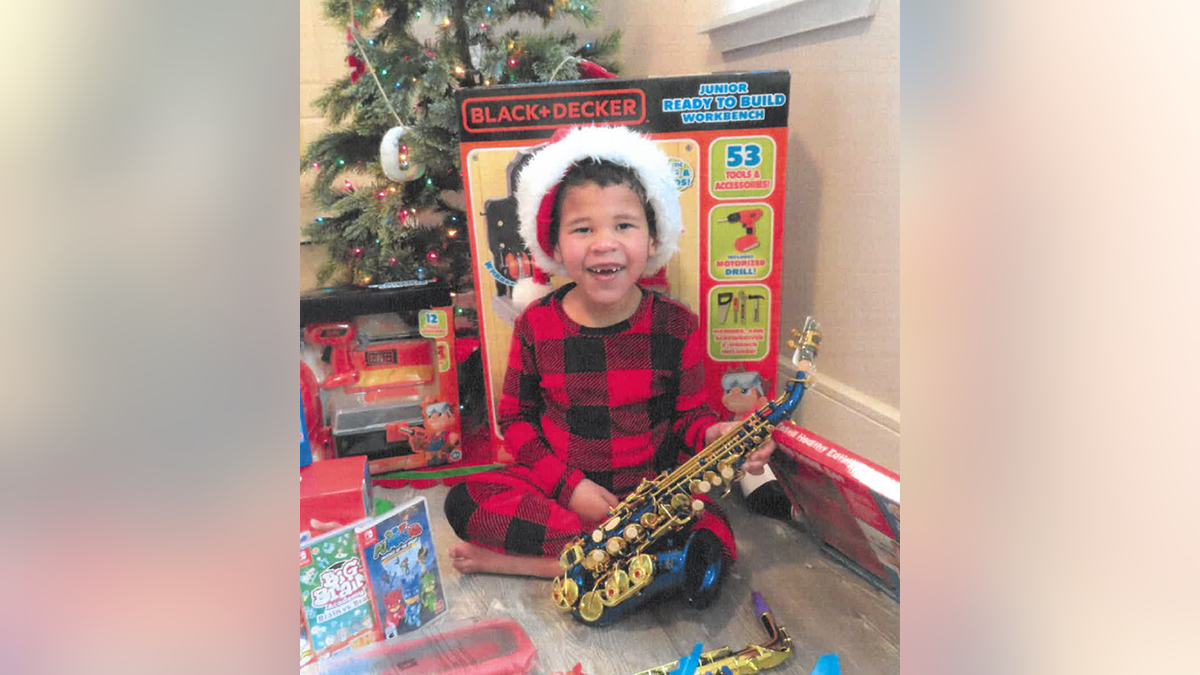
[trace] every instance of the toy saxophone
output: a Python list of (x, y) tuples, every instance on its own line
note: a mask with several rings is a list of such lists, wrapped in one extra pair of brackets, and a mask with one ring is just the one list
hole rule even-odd
[(690, 605), (701, 610), (715, 599), (722, 577), (724, 563), (721, 544), (714, 533), (690, 527), (703, 511), (704, 502), (694, 497), (720, 488), (727, 495), (732, 485), (744, 475), (741, 468), (748, 454), (768, 439), (775, 426), (791, 415), (811, 381), (809, 373), (821, 340), (818, 323), (809, 316), (802, 332), (791, 331), (800, 339), (787, 342), (796, 350), (791, 361), (798, 371), (787, 383), (784, 394), (753, 412), (741, 425), (717, 440), (678, 467), (651, 480), (646, 479), (612, 510), (590, 535), (567, 543), (559, 557), (565, 573), (553, 581), (552, 596), (556, 605), (586, 623), (605, 626), (664, 592), (685, 588)]
[[(696, 675), (750, 675), (778, 665), (791, 655), (792, 642), (784, 627), (777, 625), (769, 607), (761, 594), (753, 591), (752, 596), (755, 610), (768, 634), (769, 640), (762, 645), (750, 644), (736, 652), (726, 647), (699, 654), (698, 662), (693, 671)], [(639, 672), (634, 675), (670, 675), (679, 670), (680, 660), (671, 663)]]

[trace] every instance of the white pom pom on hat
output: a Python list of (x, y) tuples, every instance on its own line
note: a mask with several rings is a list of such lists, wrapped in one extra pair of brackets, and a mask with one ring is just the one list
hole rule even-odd
[(554, 290), (547, 274), (534, 265), (532, 277), (523, 277), (518, 280), (513, 290), (512, 299), (514, 306), (521, 310), (533, 302), (543, 297)]
[(547, 273), (562, 276), (567, 276), (566, 268), (555, 260), (549, 230), (557, 188), (571, 167), (582, 160), (608, 161), (632, 169), (644, 188), (649, 205), (655, 211), (657, 252), (647, 260), (645, 275), (654, 276), (678, 250), (678, 241), (683, 229), (679, 193), (669, 159), (648, 137), (624, 127), (591, 126), (559, 131), (550, 139), (550, 143), (535, 153), (520, 173), (516, 192), (520, 233), (535, 262), (534, 278), (521, 279), (514, 290), (513, 300), (520, 308), (552, 291)]

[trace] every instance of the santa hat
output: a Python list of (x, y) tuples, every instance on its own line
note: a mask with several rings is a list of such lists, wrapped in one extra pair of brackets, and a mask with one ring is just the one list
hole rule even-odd
[(531, 252), (535, 266), (532, 277), (521, 279), (514, 290), (513, 302), (521, 308), (551, 291), (548, 274), (567, 276), (566, 268), (554, 260), (553, 246), (550, 240), (550, 226), (556, 194), (563, 179), (571, 167), (582, 160), (607, 161), (632, 169), (644, 188), (649, 206), (654, 210), (657, 244), (656, 253), (647, 260), (645, 276), (660, 277), (665, 264), (678, 250), (678, 241), (683, 229), (679, 193), (668, 157), (648, 138), (625, 127), (589, 126), (559, 131), (550, 139), (550, 143), (535, 153), (520, 173), (516, 192), (520, 235)]

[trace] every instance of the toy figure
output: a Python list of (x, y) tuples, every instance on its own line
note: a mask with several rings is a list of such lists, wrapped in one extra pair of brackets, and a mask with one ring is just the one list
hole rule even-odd
[(448, 431), (454, 423), (454, 416), (447, 401), (435, 401), (423, 406), (423, 413), (428, 446), (426, 451), (429, 457), (429, 465), (433, 466), (456, 461), (461, 458), (461, 453), (458, 449), (459, 434)]
[(437, 602), (436, 585), (436, 576), (431, 572), (427, 572), (422, 578), (422, 582), (420, 601), (421, 607), (422, 621), (426, 621), (436, 613)]
[(416, 598), (414, 598), (412, 603), (406, 606), (405, 621), (410, 630), (418, 627), (422, 624), (420, 613), (421, 607)]
[(427, 399), (422, 407), (424, 428), (413, 428), (403, 424), (398, 425), (411, 436), (410, 443), (414, 451), (426, 452), (428, 466), (435, 466), (458, 461), (463, 456), (458, 446), (460, 438), (458, 434), (448, 430), (453, 428), (455, 419), (449, 402)]
[(400, 581), (405, 597), (404, 601), (406, 606), (404, 615), (405, 623), (408, 627), (407, 630), (411, 630), (421, 625), (419, 597), (420, 593), (420, 580), (418, 571), (409, 564), (409, 557), (404, 557), (400, 563)]
[[(721, 402), (731, 413), (730, 420), (743, 420), (769, 400), (764, 394), (764, 383), (760, 373), (753, 371), (734, 370), (724, 374), (721, 379), (721, 386), (724, 391)], [(768, 465), (762, 474), (757, 476), (748, 476), (739, 483), (739, 487), (751, 510), (764, 515), (784, 520), (791, 519), (791, 505), (771, 469)]]
[(724, 392), (721, 402), (731, 413), (729, 420), (743, 420), (752, 412), (769, 401), (764, 394), (764, 389), (761, 375), (755, 371), (732, 371), (724, 374), (721, 379), (721, 386)]
[(418, 552), (418, 559), (422, 573), (420, 594), (421, 616), (422, 622), (428, 621), (436, 614), (437, 608), (437, 580), (436, 575), (432, 568), (427, 564), (429, 551), (428, 547), (422, 546)]
[(397, 628), (401, 623), (404, 618), (404, 599), (401, 590), (397, 588), (388, 592), (385, 597), (385, 606), (387, 614), (385, 629), (385, 637), (389, 638), (393, 637), (398, 633)]

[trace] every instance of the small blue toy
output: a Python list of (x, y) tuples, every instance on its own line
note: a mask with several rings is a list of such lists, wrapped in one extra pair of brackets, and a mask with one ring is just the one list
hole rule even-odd
[(421, 625), (420, 612), (420, 605), (415, 602), (410, 604), (407, 604), (405, 614), (405, 624), (411, 627), (417, 627)]
[(825, 654), (819, 658), (810, 675), (841, 675), (839, 659), (838, 654)]
[(667, 675), (694, 675), (699, 664), (702, 648), (702, 643), (698, 642), (690, 654), (680, 660), (677, 669), (672, 671)]

